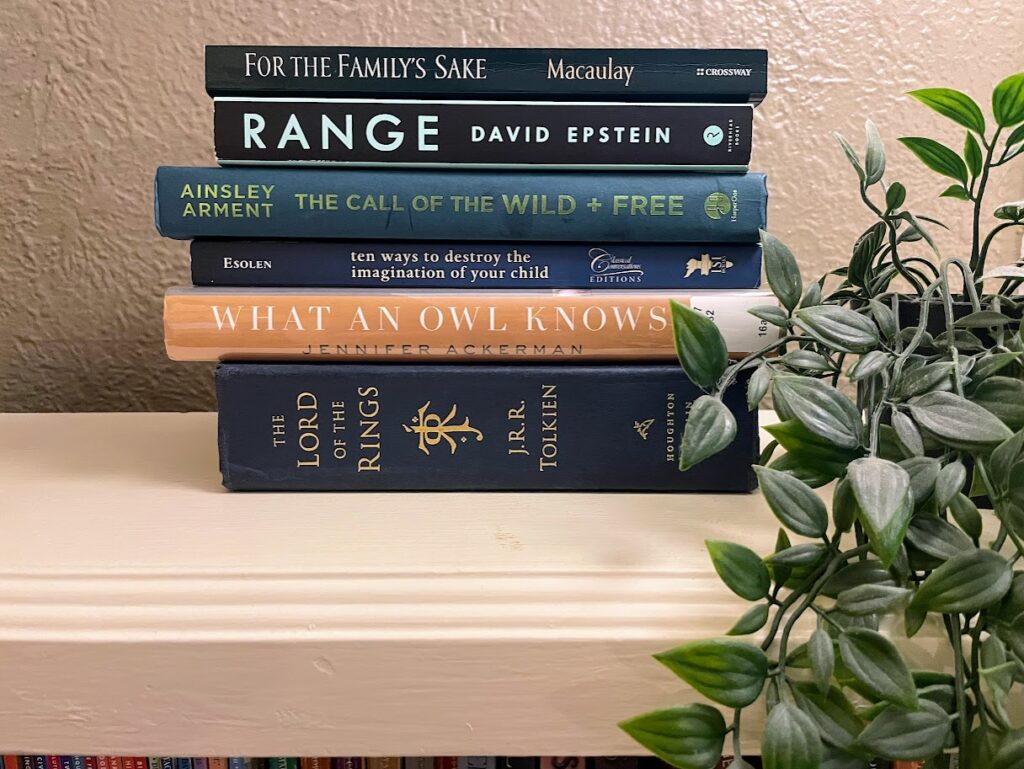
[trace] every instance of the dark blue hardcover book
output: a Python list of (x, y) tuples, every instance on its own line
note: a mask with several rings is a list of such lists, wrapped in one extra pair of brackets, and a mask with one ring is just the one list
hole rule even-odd
[(401, 242), (198, 239), (191, 242), (192, 281), (196, 285), (229, 286), (433, 288), (527, 289), (596, 288), (623, 289), (738, 289), (759, 287), (761, 278), (761, 248), (754, 244), (652, 244)]
[(73, 763), (72, 756), (59, 755), (59, 761), (60, 769), (73, 769)]
[(309, 46), (212, 46), (206, 46), (206, 90), (210, 95), (319, 96), (365, 96), (383, 98), (455, 98), (498, 99), (536, 98), (569, 100), (655, 101), (760, 103), (767, 90), (767, 51), (759, 49), (630, 49), (402, 47)]
[(701, 393), (675, 365), (617, 366), (459, 366), (226, 363), (217, 366), (220, 463), (225, 487), (236, 490), (399, 490), (750, 491), (756, 485), (751, 467), (758, 454), (757, 415), (746, 409), (743, 385), (728, 389), (725, 399), (737, 420), (738, 439), (715, 459), (684, 473), (679, 471), (679, 444), (689, 406)]
[(157, 228), (162, 235), (180, 240), (199, 237), (515, 241), (756, 243), (765, 225), (767, 194), (765, 174), (692, 174), (645, 172), (563, 172), (380, 170), (361, 169), (160, 167), (156, 173), (155, 214)]
[(636, 171), (641, 169), (746, 172), (751, 152), (752, 105), (656, 104), (642, 106), (617, 102), (514, 102), (347, 99), (261, 99), (226, 97), (214, 100), (214, 138), (217, 161), (223, 165), (271, 164), (448, 168), (615, 169)]

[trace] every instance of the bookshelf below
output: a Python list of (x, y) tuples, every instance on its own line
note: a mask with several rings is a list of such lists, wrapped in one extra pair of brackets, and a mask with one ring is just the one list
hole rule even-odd
[(0, 414), (0, 661), (0, 753), (185, 755), (625, 755), (643, 752), (614, 725), (625, 716), (698, 697), (649, 656), (680, 641), (722, 634), (744, 608), (718, 581), (703, 545), (706, 539), (736, 539), (767, 552), (778, 528), (759, 495), (366, 493), (248, 494), (223, 492), (217, 471), (215, 414)]

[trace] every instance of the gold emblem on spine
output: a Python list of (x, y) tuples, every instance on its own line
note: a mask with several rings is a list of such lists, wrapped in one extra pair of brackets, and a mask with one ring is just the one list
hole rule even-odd
[(699, 259), (693, 258), (689, 259), (687, 265), (687, 270), (684, 277), (689, 277), (696, 272), (703, 276), (707, 276), (713, 273), (724, 273), (733, 267), (733, 262), (724, 257), (714, 256), (704, 252)]
[(647, 440), (649, 431), (654, 423), (655, 419), (647, 419), (642, 422), (638, 421), (634, 422), (633, 428), (640, 436), (643, 440)]
[(455, 453), (459, 442), (464, 443), (468, 440), (466, 435), (461, 435), (458, 442), (451, 435), (455, 433), (475, 433), (477, 443), (482, 441), (484, 437), (482, 432), (469, 424), (469, 417), (465, 418), (461, 424), (449, 424), (456, 416), (458, 405), (453, 405), (449, 413), (443, 420), (435, 413), (426, 413), (430, 405), (429, 400), (417, 411), (417, 416), (412, 419), (413, 425), (401, 425), (406, 432), (418, 434), (419, 438), (418, 448), (426, 454), (430, 454), (430, 447), (438, 445), (442, 439), (448, 443), (451, 454)]

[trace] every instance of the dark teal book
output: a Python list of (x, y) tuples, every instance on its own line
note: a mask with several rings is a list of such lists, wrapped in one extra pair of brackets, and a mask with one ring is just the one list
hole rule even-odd
[(442, 47), (270, 46), (206, 46), (206, 90), (211, 95), (295, 96), (299, 95), (386, 98), (455, 98), (493, 100), (535, 98), (566, 100), (655, 101), (759, 103), (766, 93), (768, 57), (764, 49), (478, 48)]
[(676, 365), (560, 366), (476, 365), (471, 366), (223, 363), (216, 368), (220, 461), (224, 485), (233, 490), (514, 490), (747, 492), (755, 488), (752, 466), (758, 450), (757, 413), (746, 410), (743, 381), (726, 392), (725, 401), (737, 420), (737, 439), (713, 460), (684, 473), (679, 471), (679, 444), (690, 405), (701, 394)]
[(767, 192), (765, 174), (704, 174), (658, 173), (381, 170), (354, 169), (161, 167), (156, 171), (155, 214), (157, 230), (166, 237), (188, 239), (200, 237), (508, 241), (756, 243), (766, 222)]

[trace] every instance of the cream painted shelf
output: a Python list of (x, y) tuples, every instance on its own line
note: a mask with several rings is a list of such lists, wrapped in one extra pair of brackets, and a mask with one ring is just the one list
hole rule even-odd
[(0, 752), (159, 755), (617, 755), (641, 752), (614, 726), (618, 719), (695, 696), (648, 656), (681, 641), (723, 633), (743, 609), (714, 575), (703, 543), (706, 538), (733, 538), (768, 551), (777, 530), (760, 495), (496, 494), (230, 494), (221, 489), (216, 467), (215, 416), (210, 414), (0, 415)]

